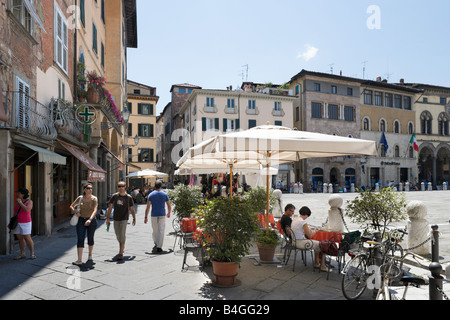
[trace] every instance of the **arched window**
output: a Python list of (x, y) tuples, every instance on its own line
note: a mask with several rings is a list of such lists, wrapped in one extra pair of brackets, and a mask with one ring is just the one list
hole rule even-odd
[(450, 135), (449, 134), (449, 120), (447, 116), (443, 111), (439, 116), (438, 121), (438, 123), (439, 135), (446, 136)]
[(414, 132), (414, 124), (411, 122), (409, 122), (408, 127), (408, 133), (412, 135)]
[(383, 119), (381, 119), (379, 123), (379, 128), (381, 132), (386, 132), (386, 121)]
[(323, 181), (323, 169), (321, 168), (314, 168), (312, 171), (312, 178), (313, 190), (317, 190), (322, 191)]
[(394, 123), (394, 133), (401, 133), (400, 130), (400, 122), (397, 120), (395, 120)]
[(399, 146), (395, 146), (394, 153), (394, 157), (398, 158), (399, 156), (400, 158), (400, 150)]
[(421, 133), (424, 134), (432, 134), (432, 121), (433, 119), (431, 113), (427, 111), (425, 111), (421, 114), (420, 118), (421, 124)]
[(414, 151), (413, 147), (409, 147), (409, 158), (414, 158)]
[(366, 131), (370, 131), (370, 122), (369, 118), (365, 117), (364, 116), (363, 123), (363, 130)]

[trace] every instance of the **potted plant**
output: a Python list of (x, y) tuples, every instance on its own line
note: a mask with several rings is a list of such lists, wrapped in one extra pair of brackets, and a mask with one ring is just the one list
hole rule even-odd
[(203, 203), (203, 195), (201, 191), (201, 187), (191, 186), (187, 186), (183, 184), (178, 184), (174, 189), (169, 191), (168, 195), (174, 207), (173, 210), (174, 213), (180, 220), (184, 218), (189, 218), (194, 211)]
[[(268, 217), (264, 215), (266, 208), (266, 189), (261, 187), (257, 187), (252, 189), (245, 194), (243, 198), (247, 201), (252, 212), (259, 214), (261, 226), (266, 228), (261, 230), (255, 240), (256, 240), (257, 245), (261, 261), (273, 261), (274, 256), (276, 247), (279, 243), (278, 234), (265, 223), (265, 219)], [(270, 192), (269, 199), (269, 208), (271, 211), (274, 205), (275, 205), (276, 199), (272, 192)]]
[(261, 261), (268, 262), (273, 261), (274, 256), (275, 252), (277, 246), (280, 242), (277, 232), (271, 228), (267, 229), (260, 229), (255, 239), (257, 244), (258, 249), (260, 258)]
[(87, 98), (88, 102), (93, 103), (99, 103), (99, 89), (104, 87), (106, 80), (105, 78), (100, 76), (94, 71), (93, 72), (89, 72), (86, 77), (87, 79), (88, 88), (87, 92), (88, 92)]
[(387, 226), (392, 222), (402, 221), (407, 219), (406, 208), (406, 202), (404, 193), (395, 192), (393, 188), (386, 188), (376, 192), (369, 192), (371, 191), (360, 192), (358, 196), (352, 201), (347, 201), (346, 213), (354, 223), (360, 223), (363, 228), (368, 229), (374, 229), (376, 231), (381, 233), (381, 238), (383, 238)]
[(232, 286), (238, 284), (236, 280), (238, 265), (244, 255), (249, 253), (250, 246), (258, 227), (256, 216), (251, 210), (247, 202), (242, 200), (237, 197), (232, 198), (218, 198), (208, 202), (198, 210), (199, 219), (198, 224), (202, 231), (202, 237), (203, 244), (206, 248), (206, 254), (210, 259), (213, 265), (214, 279), (214, 284), (222, 286)]

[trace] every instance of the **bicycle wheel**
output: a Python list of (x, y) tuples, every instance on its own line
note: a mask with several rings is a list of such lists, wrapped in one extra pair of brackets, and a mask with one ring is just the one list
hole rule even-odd
[(400, 279), (403, 275), (403, 260), (402, 258), (404, 254), (403, 248), (398, 244), (394, 244), (393, 246), (389, 247), (386, 253), (385, 258), (385, 263), (388, 262), (394, 265), (390, 268), (390, 275), (391, 281), (399, 281)]
[(367, 280), (369, 276), (367, 268), (367, 255), (363, 254), (359, 254), (350, 260), (345, 267), (343, 271), (342, 285), (341, 286), (344, 297), (349, 300), (356, 300), (362, 295), (365, 290), (367, 286)]

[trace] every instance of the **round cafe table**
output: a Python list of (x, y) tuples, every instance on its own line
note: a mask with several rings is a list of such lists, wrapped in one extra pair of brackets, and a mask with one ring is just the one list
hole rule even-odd
[(314, 235), (312, 238), (312, 240), (316, 240), (320, 242), (320, 241), (324, 240), (328, 240), (334, 237), (333, 240), (336, 240), (339, 244), (342, 238), (342, 233), (340, 232), (328, 231), (322, 230), (318, 230)]

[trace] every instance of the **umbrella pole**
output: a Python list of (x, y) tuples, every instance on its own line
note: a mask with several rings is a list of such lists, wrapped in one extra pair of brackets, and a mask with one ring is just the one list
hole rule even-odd
[(229, 188), (230, 192), (230, 198), (234, 197), (233, 196), (232, 191), (233, 193), (232, 185), (233, 181), (232, 176), (232, 171), (233, 165), (231, 164), (229, 165), (230, 169), (230, 190)]
[(268, 233), (269, 227), (269, 191), (270, 193), (269, 184), (269, 164), (267, 164), (267, 168), (266, 185), (266, 229)]

